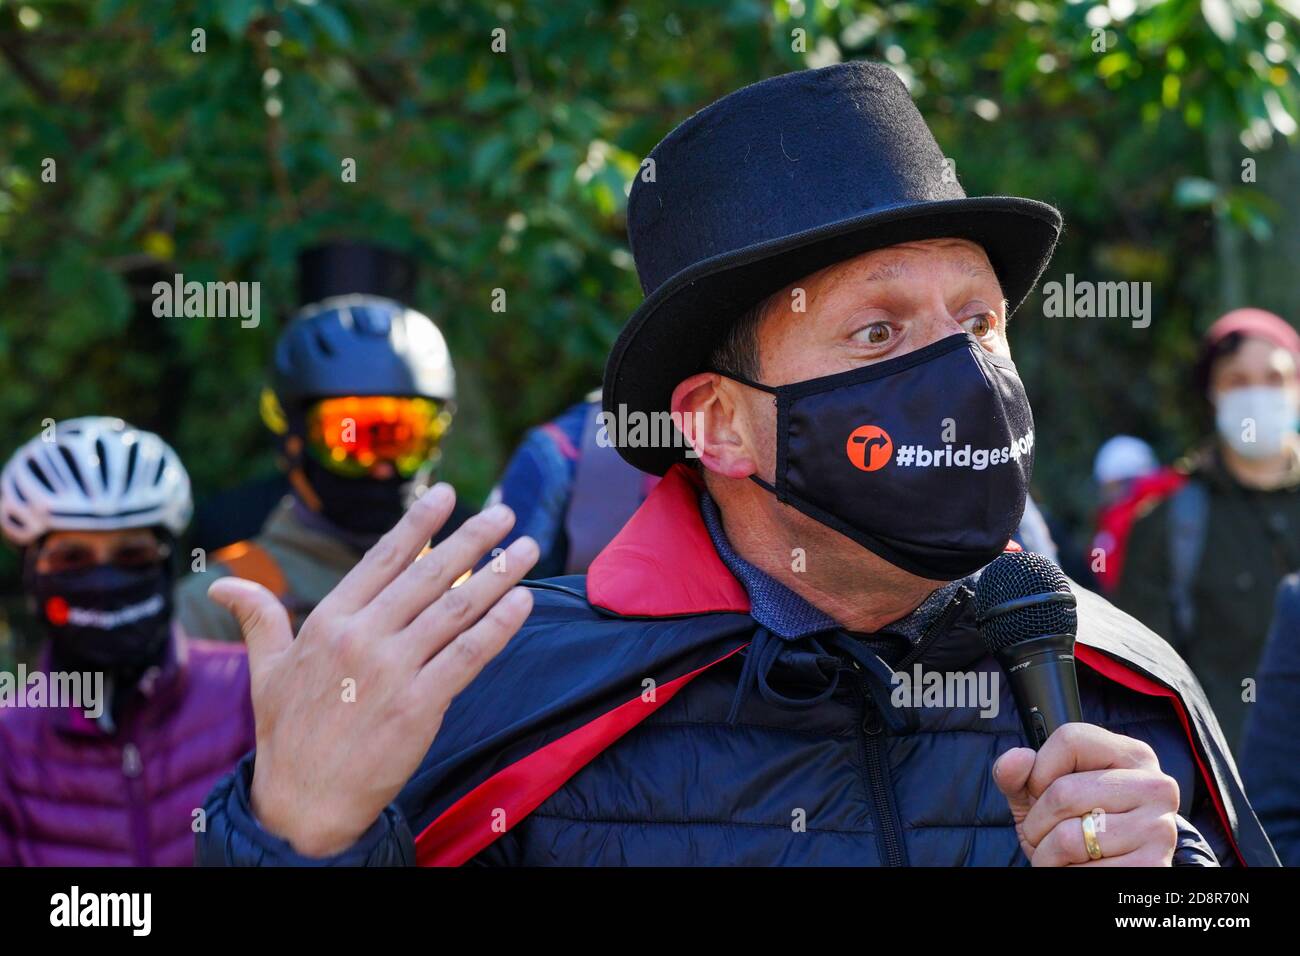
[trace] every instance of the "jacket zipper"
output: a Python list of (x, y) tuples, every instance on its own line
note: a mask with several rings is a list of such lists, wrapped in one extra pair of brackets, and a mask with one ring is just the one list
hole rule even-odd
[(894, 801), (883, 738), (883, 721), (864, 679), (862, 683), (863, 712), (860, 737), (862, 764), (878, 839), (882, 864), (886, 866), (906, 866), (907, 862), (902, 835), (902, 829)]
[(142, 758), (133, 733), (128, 736), (122, 750), (122, 771), (126, 785), (131, 828), (134, 847), (134, 855), (139, 866), (152, 866), (152, 859), (148, 829), (147, 809), (142, 798), (142, 783), (143, 767)]
[[(883, 737), (884, 723), (865, 678), (861, 676), (862, 711), (860, 747), (865, 783), (871, 802), (871, 809), (878, 836), (881, 860), (884, 866), (907, 866), (907, 860), (901, 825), (893, 795)], [(964, 609), (971, 593), (962, 588), (896, 669), (903, 670), (921, 657), (939, 636), (943, 635)], [(860, 673), (862, 667), (855, 661), (852, 666)]]
[(959, 589), (947, 606), (918, 641), (915, 646), (899, 663), (895, 669), (899, 671), (904, 671), (923, 656), (940, 636), (944, 636), (965, 607), (971, 595), (964, 586)]

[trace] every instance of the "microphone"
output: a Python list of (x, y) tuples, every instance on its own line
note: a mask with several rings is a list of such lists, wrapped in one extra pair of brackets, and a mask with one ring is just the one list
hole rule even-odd
[(1063, 572), (1052, 561), (1031, 552), (1006, 552), (989, 564), (980, 574), (975, 593), (976, 622), (986, 646), (1007, 674), (1026, 735), (1036, 750), (1059, 725), (1083, 720), (1075, 670), (1074, 646), (1077, 628), (1076, 599)]

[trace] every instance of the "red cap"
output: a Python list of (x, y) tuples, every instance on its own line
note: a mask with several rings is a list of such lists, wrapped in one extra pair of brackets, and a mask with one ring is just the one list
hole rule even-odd
[(1208, 349), (1231, 334), (1236, 333), (1265, 340), (1300, 356), (1300, 334), (1288, 323), (1277, 315), (1262, 309), (1246, 307), (1228, 312), (1213, 323), (1204, 335), (1204, 344)]

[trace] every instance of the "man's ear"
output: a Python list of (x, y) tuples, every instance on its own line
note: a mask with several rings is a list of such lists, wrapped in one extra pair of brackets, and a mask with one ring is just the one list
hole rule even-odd
[(672, 415), (696, 452), (704, 467), (725, 477), (743, 479), (757, 472), (757, 467), (738, 394), (742, 386), (716, 373), (700, 373), (683, 380), (674, 390), (671, 402)]

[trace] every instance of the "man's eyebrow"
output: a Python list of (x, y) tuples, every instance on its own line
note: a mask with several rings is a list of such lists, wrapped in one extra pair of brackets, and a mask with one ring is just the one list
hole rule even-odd
[(872, 272), (865, 277), (864, 281), (887, 281), (901, 278), (909, 271), (904, 261), (896, 260), (897, 261), (883, 263), (874, 268)]
[[(909, 271), (908, 265), (904, 259), (880, 264), (864, 277), (864, 281), (887, 281), (902, 278), (907, 275)], [(962, 270), (967, 277), (978, 278), (996, 278), (995, 272), (987, 265), (976, 260), (970, 260), (963, 263)]]

